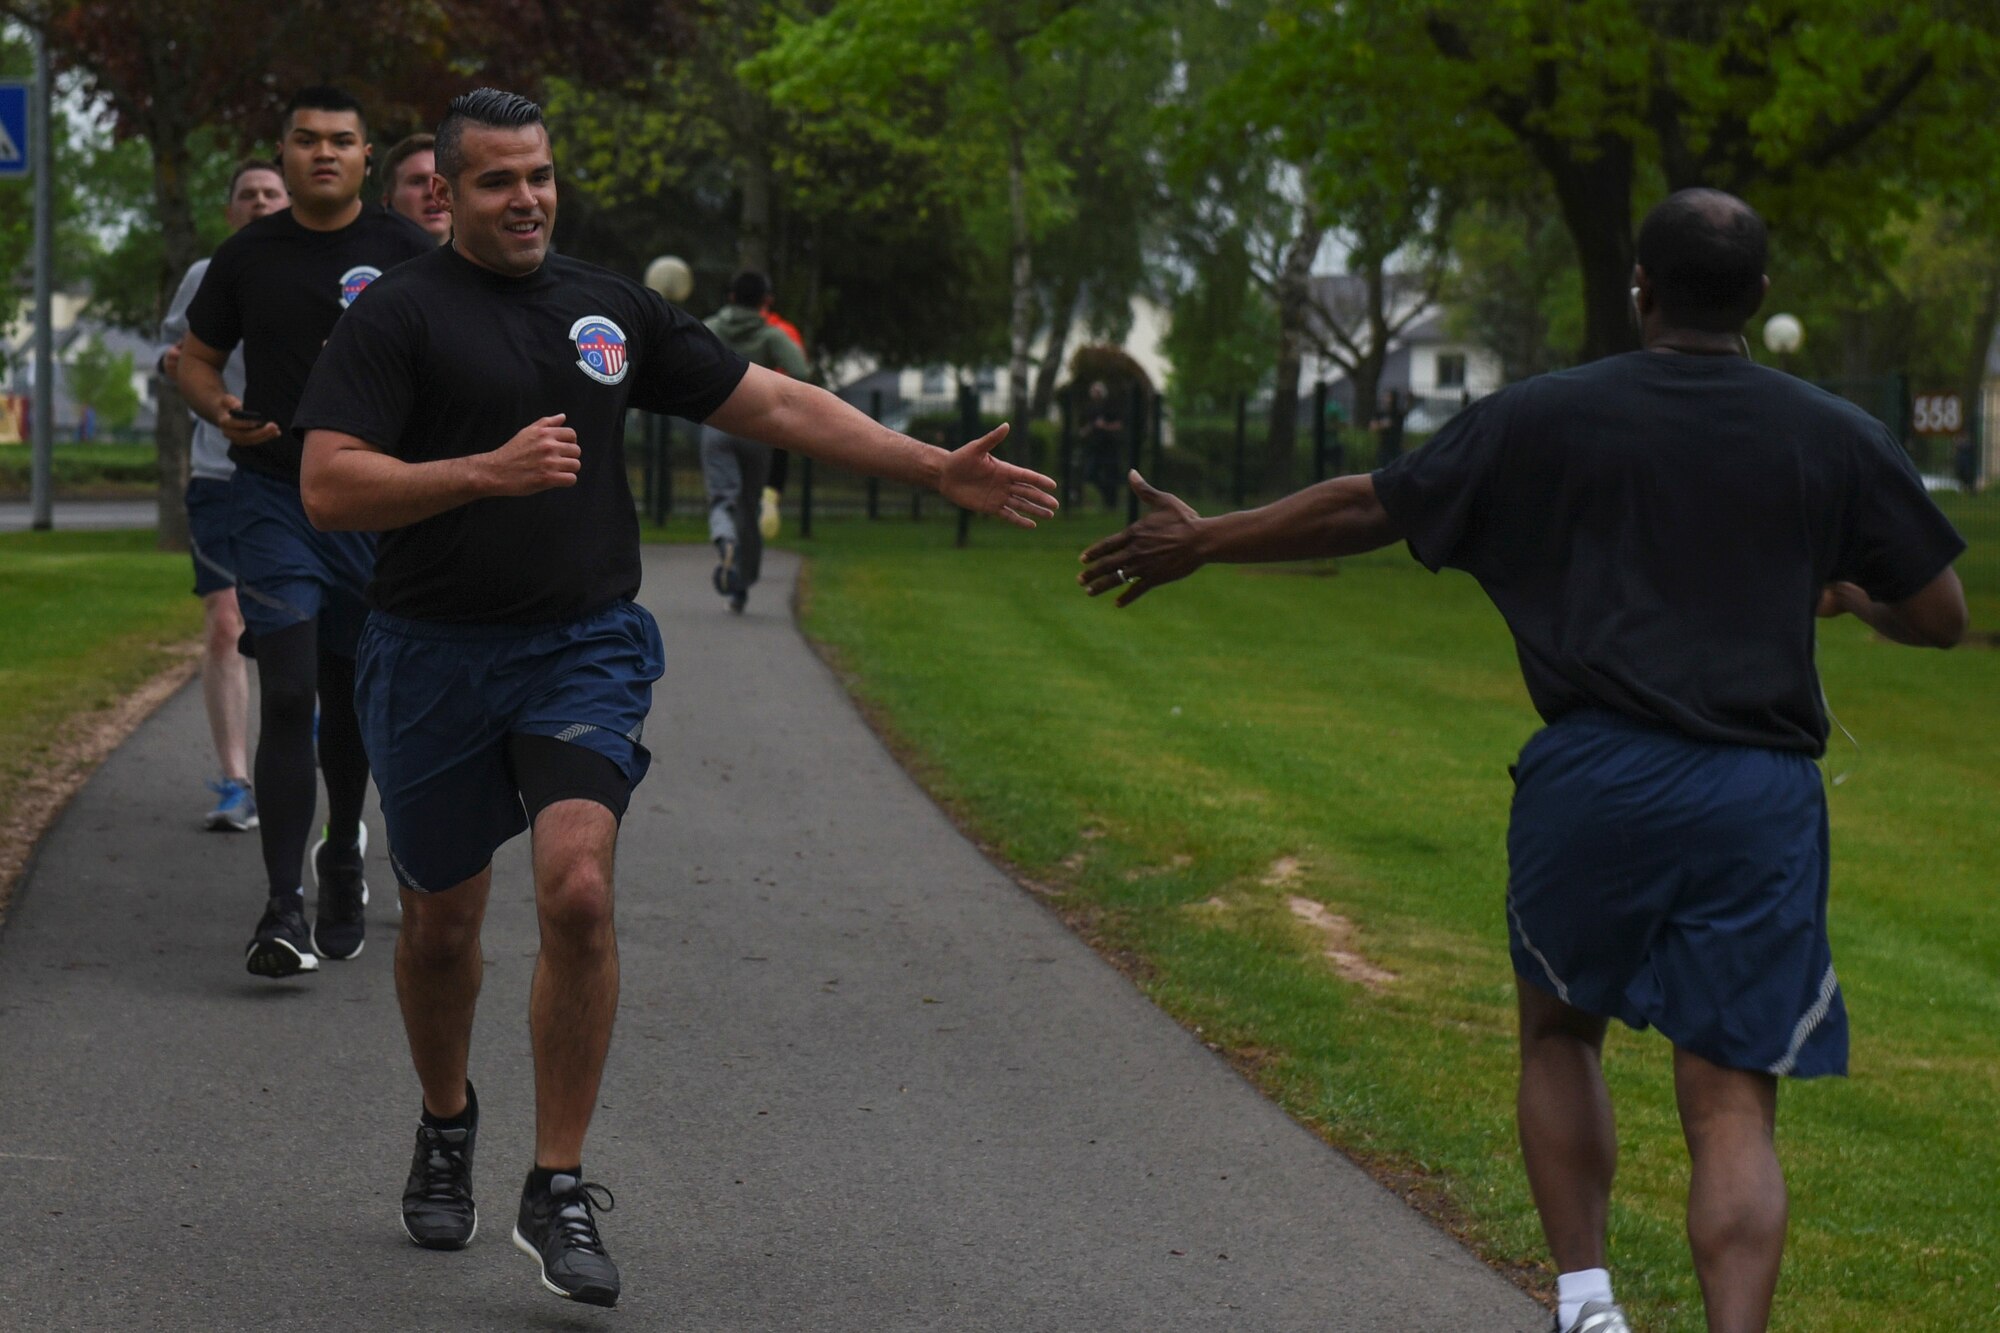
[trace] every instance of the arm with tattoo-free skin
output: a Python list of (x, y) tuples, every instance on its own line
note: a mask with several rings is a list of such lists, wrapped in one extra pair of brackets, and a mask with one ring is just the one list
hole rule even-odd
[(996, 515), (1021, 527), (1035, 527), (1035, 519), (1051, 517), (1057, 505), (1053, 479), (993, 458), (993, 451), (1010, 433), (1007, 424), (955, 450), (944, 450), (890, 430), (825, 390), (753, 365), (735, 390), (705, 423), (722, 431), (883, 479), (933, 489), (961, 508)]
[(1264, 507), (1205, 519), (1176, 497), (1153, 488), (1134, 470), (1129, 483), (1150, 511), (1121, 532), (1098, 542), (1083, 553), (1078, 583), (1093, 597), (1124, 587), (1116, 605), (1124, 608), (1153, 588), (1185, 578), (1206, 564), (1289, 561), (1359, 554), (1399, 541), (1402, 535), (1379, 502), (1372, 477), (1365, 474), (1337, 478), (1311, 486)]
[(383, 531), (406, 526), (478, 499), (503, 496), (522, 496), (575, 485), (581, 466), (581, 450), (562, 414), (533, 421), (496, 450), (456, 458), (410, 463), (393, 457), (366, 441), (339, 431), (315, 429), (306, 432), (301, 463), (300, 496), (309, 520), (320, 530)]
[(190, 331), (184, 334), (180, 346), (181, 354), (174, 369), (179, 389), (185, 401), (196, 414), (218, 428), (232, 446), (249, 447), (266, 443), (282, 434), (276, 423), (265, 421), (245, 422), (229, 415), (231, 410), (243, 408), (241, 400), (229, 392), (223, 377), (230, 353), (209, 346)]
[[(1026, 528), (1054, 512), (1053, 480), (994, 458), (991, 452), (1008, 435), (1005, 425), (956, 451), (942, 450), (888, 430), (827, 392), (755, 366), (708, 422), (720, 429), (867, 473), (933, 489), (964, 508), (997, 515)], [(560, 414), (531, 423), (495, 451), (415, 464), (397, 459), (359, 437), (332, 430), (307, 430), (301, 466), (301, 498), (309, 519), (322, 530), (383, 531), (408, 525), (481, 498), (524, 495), (576, 484), (582, 454), (574, 431)]]
[(1907, 646), (1949, 648), (1959, 643), (1967, 629), (1968, 617), (1962, 586), (1954, 570), (1948, 567), (1911, 597), (1892, 603), (1876, 602), (1859, 586), (1849, 582), (1830, 583), (1822, 594), (1817, 612), (1824, 619), (1850, 613), (1887, 639)]

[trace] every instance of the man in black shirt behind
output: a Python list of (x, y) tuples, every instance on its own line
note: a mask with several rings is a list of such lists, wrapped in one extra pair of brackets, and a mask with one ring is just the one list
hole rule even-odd
[(1085, 553), (1081, 582), (1093, 596), (1122, 588), (1121, 606), (1212, 561), (1283, 560), (1359, 553), (1403, 539), (1423, 564), (1471, 572), (1509, 623), (1531, 699), (1548, 724), (1521, 752), (1510, 826), (1507, 909), (1521, 1020), (1520, 1135), (1529, 1182), (1559, 1271), (1559, 1331), (1628, 1333), (1604, 1264), (1616, 1137), (1599, 1061), (1608, 1018), (1660, 1029), (1674, 1044), (1678, 1103), (1693, 1164), (1687, 1226), (1712, 1331), (1765, 1329), (1782, 1254), (1787, 1199), (1773, 1140), (1777, 1079), (1846, 1072), (1846, 1019), (1826, 937), (1827, 820), (1819, 769), (1828, 729), (1814, 664), (1814, 617), (1853, 613), (1895, 642), (1948, 647), (1964, 634), (1965, 602), (1951, 564), (1964, 547), (1888, 431), (1847, 403), (1750, 361), (1739, 331), (1764, 297), (1765, 228), (1745, 203), (1716, 191), (1677, 193), (1649, 214), (1638, 237), (1634, 295), (1644, 350), (1518, 384), (1460, 413), (1427, 445), (1368, 476), (1338, 478), (1261, 509), (1207, 520), (1132, 476), (1153, 512)]
[(614, 1305), (621, 1283), (594, 1224), (609, 1194), (583, 1178), (582, 1151), (607, 1052), (618, 989), (611, 874), (618, 823), (650, 760), (639, 735), (663, 654), (653, 619), (633, 602), (640, 580), (638, 529), (620, 442), (627, 407), (680, 415), (726, 432), (942, 492), (957, 504), (1027, 525), (1053, 511), (1052, 481), (992, 458), (1005, 427), (950, 454), (886, 430), (823, 391), (745, 362), (703, 326), (635, 282), (547, 251), (557, 201), (553, 162), (539, 107), (490, 88), (455, 99), (436, 134), (436, 184), (455, 218), (453, 243), (384, 277), (332, 335), (293, 426), (304, 440), (303, 500), (316, 525), (383, 532), (356, 684), (405, 909), (396, 962), (398, 990), (424, 1103), (402, 1213), (409, 1238), (426, 1248), (461, 1249), (477, 1227), (469, 1177), (479, 1104), (465, 1075), (481, 962), (479, 937), (496, 846), (531, 825), (541, 944), (530, 1003), (537, 1107), (535, 1162), (523, 1189), (514, 1242), (540, 1262), (543, 1284), (569, 1299)]
[[(372, 537), (316, 532), (306, 520), (298, 494), (300, 448), (288, 431), (314, 361), (341, 315), (383, 271), (435, 247), (420, 227), (360, 198), (367, 165), (366, 127), (358, 102), (335, 88), (301, 89), (285, 110), (280, 155), (292, 206), (247, 225), (219, 247), (190, 306), (178, 379), (191, 408), (226, 436), (236, 466), (229, 497), (239, 528), (235, 546), (240, 607), (258, 660), (261, 722), (254, 769), (268, 898), (245, 957), (249, 972), (277, 979), (316, 969), (318, 958), (353, 959), (364, 947), (365, 831), (360, 821), (369, 773), (353, 705), (353, 659), (373, 556)], [(314, 750), (326, 783), (330, 819), (310, 859), (319, 895), (310, 931), (302, 911), (302, 867), (317, 794)], [(221, 372), (240, 342), (247, 382), (242, 401), (228, 391)], [(315, 698), (320, 706), (315, 748)]]

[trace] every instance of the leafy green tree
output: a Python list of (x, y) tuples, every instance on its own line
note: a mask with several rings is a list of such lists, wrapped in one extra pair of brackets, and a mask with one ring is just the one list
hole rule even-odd
[(1700, 185), (1719, 187), (1752, 199), (1779, 228), (1831, 232), (1863, 244), (1915, 198), (1961, 180), (1991, 177), (2000, 161), (1989, 111), (2000, 11), (1950, 0), (1781, 0), (1777, 3), (1660, 3), (1656, 0), (1401, 0), (1379, 6), (1404, 39), (1381, 49), (1376, 87), (1425, 90), (1443, 104), (1505, 130), (1548, 184), (1576, 250), (1583, 294), (1583, 357), (1596, 357), (1637, 345), (1626, 307), (1637, 195)]
[(132, 381), (134, 367), (132, 354), (128, 351), (114, 353), (101, 341), (89, 338), (72, 354), (66, 367), (70, 391), (80, 408), (87, 407), (95, 411), (100, 426), (110, 429), (121, 429), (131, 424), (138, 412), (140, 400)]
[(778, 17), (807, 21), (827, 6), (778, 0), (727, 0), (692, 28), (690, 50), (622, 86), (591, 86), (567, 79), (552, 81), (548, 103), (565, 200), (559, 232), (567, 248), (632, 272), (663, 251), (686, 258), (698, 276), (690, 308), (705, 311), (719, 303), (730, 272), (753, 267), (771, 274), (778, 308), (804, 329), (810, 352), (823, 363), (860, 350), (893, 361), (984, 360), (997, 352), (990, 330), (1005, 324), (1003, 279), (972, 237), (951, 182), (936, 173), (929, 152), (897, 150), (836, 116), (807, 115), (773, 103), (763, 80), (744, 77), (741, 66), (768, 46)]
[[(1301, 369), (1305, 353), (1312, 350), (1346, 369), (1363, 412), (1372, 402), (1389, 350), (1401, 332), (1435, 305), (1446, 272), (1448, 223), (1477, 156), (1468, 149), (1443, 158), (1436, 148), (1455, 129), (1445, 111), (1406, 90), (1393, 96), (1381, 83), (1375, 51), (1398, 40), (1376, 7), (1337, 4), (1329, 0), (1270, 0), (1255, 6), (1188, 0), (1176, 10), (1184, 42), (1202, 58), (1188, 68), (1176, 151), (1177, 182), (1193, 191), (1203, 222), (1180, 235), (1206, 235), (1193, 258), (1199, 268), (1220, 255), (1223, 238), (1240, 229), (1250, 236), (1251, 273), (1277, 317), (1264, 485), (1287, 484), (1295, 453)], [(1324, 299), (1311, 280), (1327, 253), (1341, 253), (1356, 283), (1339, 287), (1339, 299)]]
[(1492, 350), (1501, 358), (1503, 380), (1515, 381), (1569, 364), (1582, 337), (1581, 310), (1575, 298), (1578, 283), (1575, 253), (1560, 217), (1528, 200), (1482, 201), (1462, 211), (1454, 221), (1450, 242), (1452, 265), (1444, 292), (1447, 326), (1454, 334)]
[(830, 121), (898, 156), (914, 159), (963, 199), (967, 226), (979, 247), (1004, 259), (1010, 416), (1028, 420), (1034, 401), (1029, 375), (1031, 345), (1046, 317), (1037, 278), (1036, 251), (1076, 217), (1077, 150), (1099, 151), (1105, 139), (1089, 130), (1099, 93), (1135, 87), (1116, 66), (1121, 51), (1145, 39), (1152, 10), (1137, 0), (840, 0), (812, 22), (781, 21), (772, 48), (749, 63), (753, 76), (765, 81), (775, 103), (808, 119)]

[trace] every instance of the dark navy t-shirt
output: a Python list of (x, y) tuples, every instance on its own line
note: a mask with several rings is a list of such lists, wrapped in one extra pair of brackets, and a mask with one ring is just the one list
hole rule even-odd
[(370, 601), (382, 611), (418, 620), (534, 624), (569, 621), (639, 591), (639, 527), (626, 473), (623, 438), (627, 407), (704, 421), (734, 392), (748, 365), (701, 324), (638, 283), (596, 266), (553, 254), (532, 276), (511, 279), (473, 264), (447, 244), (385, 275), (341, 321), (317, 364), (293, 425), (296, 434), (322, 428), (355, 436), (405, 462), (418, 463), (493, 451), (540, 418), (565, 413), (583, 455), (577, 485), (525, 496), (483, 498), (380, 536)]
[(1966, 545), (1927, 494), (1905, 452), (1882, 425), (1841, 398), (1740, 357), (1637, 351), (1517, 384), (1462, 411), (1425, 446), (1373, 474), (1380, 502), (1426, 567), (1457, 567), (1475, 576), (1509, 624), (1532, 702), (1548, 722), (1580, 708), (1602, 708), (1710, 740), (1822, 754), (1828, 728), (1814, 662), (1815, 608), (1824, 584), (1849, 580), (1881, 602), (1911, 597), (1947, 568)]
[[(376, 204), (364, 204), (354, 222), (336, 231), (316, 231), (300, 225), (289, 208), (254, 221), (226, 240), (215, 254), (186, 314), (187, 327), (204, 343), (224, 353), (242, 343), (246, 380), (243, 405), (288, 431), (315, 360), (343, 313), (382, 272), (437, 248), (434, 239), (412, 222)], [(287, 432), (261, 445), (229, 449), (234, 463), (297, 485), (301, 452), (299, 441)]]

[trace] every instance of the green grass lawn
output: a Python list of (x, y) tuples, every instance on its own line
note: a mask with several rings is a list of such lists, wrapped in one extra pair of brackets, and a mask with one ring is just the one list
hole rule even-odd
[[(812, 544), (808, 630), (831, 647), (927, 783), (968, 825), (1134, 967), (1155, 1000), (1241, 1061), (1296, 1117), (1418, 1190), (1496, 1264), (1539, 1263), (1544, 1251), (1514, 1145), (1512, 983), (1503, 924), (1508, 762), (1536, 727), (1502, 623), (1467, 577), (1429, 575), (1399, 550), (1305, 569), (1213, 569), (1120, 613), (1074, 589), (1075, 551), (1114, 524), (1093, 517), (1022, 534), (982, 521), (970, 552), (953, 551), (946, 523), (825, 523)], [(1795, 1203), (1777, 1328), (1815, 1333), (2000, 1327), (2000, 1140), (2000, 903), (1993, 894), (2000, 809), (1999, 653), (1979, 647), (1945, 655), (1890, 647), (1849, 618), (1823, 627), (1821, 663), (1829, 698), (1862, 750), (1837, 739), (1829, 767), (1851, 775), (1834, 790), (1834, 942), (1854, 1027), (1853, 1078), (1787, 1086), (1779, 1131)], [(1607, 1053), (1623, 1144), (1612, 1242), (1619, 1292), (1643, 1330), (1690, 1333), (1703, 1325), (1680, 1222), (1686, 1175), (1664, 1041), (1615, 1029)], [(1352, 919), (1360, 952), (1397, 977), (1378, 991), (1338, 978), (1285, 900), (1296, 894)], [(1993, 608), (2000, 588), (1972, 578), (1975, 603)]]
[(64, 723), (75, 715), (112, 704), (169, 662), (174, 648), (200, 633), (201, 607), (190, 593), (192, 574), (187, 555), (156, 552), (153, 532), (60, 532), (0, 534), (0, 806), (5, 806), (23, 776), (47, 760), (51, 746), (60, 742)]

